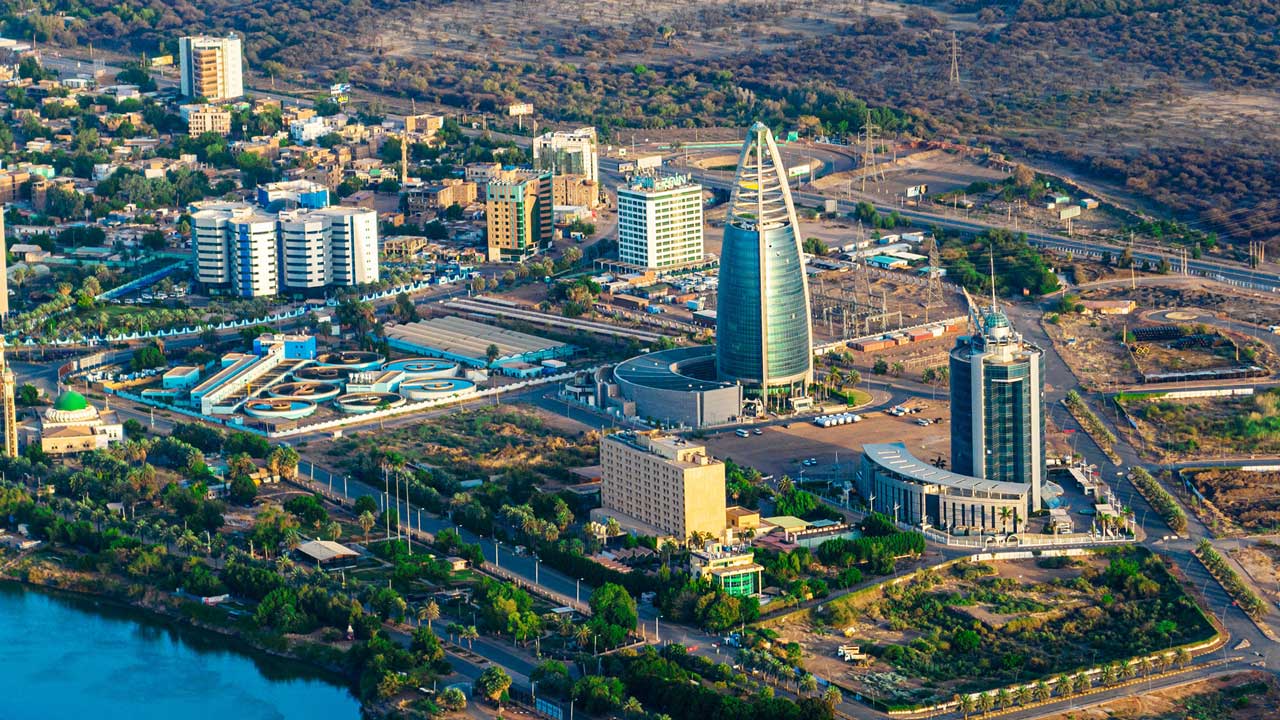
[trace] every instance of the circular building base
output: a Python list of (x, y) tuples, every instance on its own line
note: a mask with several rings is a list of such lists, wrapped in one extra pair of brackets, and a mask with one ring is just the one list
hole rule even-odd
[(393, 393), (372, 393), (350, 393), (341, 395), (334, 399), (334, 404), (340, 411), (350, 414), (361, 414), (373, 412), (381, 409), (397, 407), (406, 403), (403, 396)]
[(317, 408), (316, 403), (309, 400), (281, 398), (268, 398), (247, 401), (243, 407), (245, 414), (255, 418), (286, 419), (299, 419), (313, 414)]

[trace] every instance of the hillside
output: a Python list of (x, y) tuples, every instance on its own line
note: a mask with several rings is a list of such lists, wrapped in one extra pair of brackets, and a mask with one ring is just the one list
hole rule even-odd
[[(514, 99), (532, 101), (544, 118), (595, 123), (603, 128), (741, 124), (755, 118), (840, 133), (861, 128), (866, 103), (882, 109), (875, 116), (882, 129), (973, 140), (1066, 168), (1149, 207), (1160, 207), (1236, 243), (1280, 237), (1280, 92), (1280, 2), (1273, 0), (962, 0), (922, 3), (797, 0), (669, 3), (604, 0), (588, 6), (556, 0), (533, 4), (511, 0), (302, 0), (288, 4), (218, 0), (138, 3), (101, 0), (58, 0), (47, 7), (74, 18), (64, 26), (49, 14), (13, 15), (18, 3), (8, 0), (10, 33), (64, 42), (87, 40), (154, 52), (165, 48), (184, 27), (245, 32), (250, 67), (280, 77), (310, 81), (340, 72), (361, 86), (471, 110), (491, 111)], [(958, 38), (961, 83), (949, 84), (951, 32)]]

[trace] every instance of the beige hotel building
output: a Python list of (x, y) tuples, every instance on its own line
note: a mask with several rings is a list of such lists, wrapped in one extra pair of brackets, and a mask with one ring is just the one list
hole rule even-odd
[(685, 542), (694, 531), (716, 538), (723, 536), (726, 525), (725, 468), (722, 462), (708, 455), (705, 447), (655, 431), (619, 433), (605, 437), (601, 443), (601, 497), (604, 514), (614, 517), (622, 526), (646, 534), (667, 535)]

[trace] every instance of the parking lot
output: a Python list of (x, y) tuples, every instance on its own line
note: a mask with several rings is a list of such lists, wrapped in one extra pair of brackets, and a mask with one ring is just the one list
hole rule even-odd
[[(838, 462), (841, 476), (845, 476), (855, 467), (864, 443), (903, 442), (918, 458), (930, 462), (939, 457), (949, 460), (949, 403), (942, 401), (915, 402), (922, 407), (920, 413), (897, 417), (881, 412), (864, 413), (862, 422), (826, 428), (818, 427), (809, 421), (795, 421), (784, 427), (780, 425), (763, 428), (763, 434), (742, 438), (730, 431), (719, 433), (705, 440), (709, 451), (716, 458), (729, 458), (738, 463), (756, 468), (763, 474), (798, 476), (802, 470), (809, 476), (831, 476)], [(919, 419), (938, 420), (925, 427), (916, 423)], [(812, 458), (818, 461), (815, 466), (805, 467), (803, 461)]]

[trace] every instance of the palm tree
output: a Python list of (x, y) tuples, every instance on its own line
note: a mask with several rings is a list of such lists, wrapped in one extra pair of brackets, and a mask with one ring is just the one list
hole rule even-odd
[(816, 677), (810, 673), (806, 673), (800, 681), (800, 690), (807, 695), (810, 695), (816, 693), (818, 686)]
[(427, 604), (421, 607), (419, 611), (420, 615), (419, 622), (424, 619), (428, 622), (429, 628), (433, 630), (433, 621), (440, 618), (441, 612), (439, 605), (435, 600), (430, 600)]
[(1054, 688), (1059, 696), (1064, 697), (1072, 695), (1075, 691), (1075, 683), (1074, 676), (1068, 675), (1061, 675), (1055, 681)]
[(1045, 681), (1041, 679), (1034, 685), (1033, 694), (1036, 700), (1042, 702), (1046, 700), (1052, 695), (1049, 687)]
[(640, 702), (636, 698), (632, 696), (622, 705), (622, 710), (628, 717), (639, 717), (644, 714), (644, 710)]
[(843, 702), (843, 696), (839, 689), (834, 685), (828, 685), (822, 696), (824, 703), (833, 710)]
[(1033, 692), (1031, 686), (1023, 685), (1016, 690), (1017, 701), (1019, 705), (1027, 705), (1033, 700)]
[(1012, 695), (1007, 688), (1001, 688), (997, 694), (997, 703), (1002, 710), (1007, 708), (1012, 702)]
[(1110, 685), (1115, 683), (1117, 678), (1117, 667), (1113, 664), (1108, 664), (1102, 668), (1101, 679), (1103, 685)]
[(591, 637), (591, 630), (587, 625), (583, 624), (578, 626), (574, 633), (574, 638), (580, 648), (585, 648)]
[(962, 695), (956, 696), (956, 702), (964, 718), (967, 720), (968, 716), (974, 711), (976, 704), (971, 694)]
[(461, 637), (467, 640), (468, 642), (469, 649), (473, 649), (473, 641), (481, 636), (478, 631), (478, 629), (473, 625), (465, 627)]
[(1007, 532), (1009, 521), (1012, 515), (1012, 509), (1006, 506), (999, 509), (999, 516)]
[(329, 540), (336, 541), (341, 537), (342, 531), (342, 527), (340, 523), (336, 521), (330, 521), (325, 528), (325, 535)]
[(446, 633), (450, 639), (451, 642), (455, 642), (454, 637), (458, 638), (457, 642), (460, 642), (463, 633), (465, 628), (461, 625), (457, 623), (451, 622), (446, 626)]
[(978, 709), (984, 714), (985, 714), (991, 711), (995, 703), (995, 699), (993, 695), (989, 693), (981, 693), (977, 700)]
[(1158, 663), (1162, 672), (1166, 672), (1171, 668), (1174, 663), (1174, 655), (1171, 653), (1166, 653), (1159, 656)]
[(362, 528), (365, 538), (365, 544), (368, 544), (369, 540), (369, 533), (371, 529), (376, 523), (376, 519), (371, 511), (365, 510), (357, 519), (358, 525)]
[(1076, 677), (1076, 687), (1077, 691), (1082, 693), (1087, 691), (1093, 686), (1093, 678), (1088, 671), (1079, 673)]
[(1131, 679), (1135, 676), (1137, 671), (1135, 666), (1129, 659), (1125, 659), (1120, 666), (1120, 676), (1126, 680)]
[(296, 527), (289, 527), (284, 530), (283, 537), (284, 543), (289, 551), (296, 549), (301, 542), (301, 535)]
[(1184, 667), (1189, 664), (1192, 658), (1190, 652), (1185, 648), (1179, 648), (1176, 652), (1175, 657), (1175, 661), (1180, 667)]
[(1139, 663), (1139, 668), (1142, 675), (1148, 676), (1153, 672), (1155, 665), (1150, 657), (1143, 657)]

